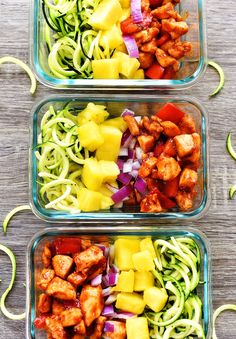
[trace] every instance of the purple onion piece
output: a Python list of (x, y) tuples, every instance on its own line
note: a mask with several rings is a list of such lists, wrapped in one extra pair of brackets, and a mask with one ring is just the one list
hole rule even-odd
[(129, 197), (129, 196), (132, 192), (132, 186), (130, 185), (126, 185), (128, 186), (124, 186), (111, 196), (111, 197), (115, 204), (116, 203), (117, 203), (124, 200), (124, 199)]
[(113, 316), (113, 318), (122, 319), (128, 319), (136, 316), (136, 314), (130, 312), (126, 312), (122, 311), (124, 312), (116, 312)]
[(132, 136), (129, 130), (128, 129), (123, 133), (121, 141), (121, 146), (126, 147), (128, 147), (126, 146), (130, 143), (129, 142), (132, 138)]
[(141, 7), (141, 0), (131, 0), (130, 7), (131, 5), (131, 13), (133, 20), (134, 23), (139, 23), (143, 21), (143, 17)]
[(105, 305), (109, 305), (115, 302), (117, 298), (118, 293), (114, 293), (109, 296), (108, 297), (105, 301)]
[[(139, 58), (139, 52), (137, 44), (135, 38), (130, 35), (123, 35), (123, 40), (127, 49), (128, 53), (131, 58)], [(142, 22), (142, 19), (141, 20)]]
[(109, 273), (109, 286), (113, 286), (117, 284), (118, 280), (119, 273), (115, 273), (111, 272), (113, 273)]
[(124, 161), (120, 159), (118, 159), (117, 162), (117, 164), (120, 170), (123, 170)]
[(92, 279), (91, 282), (91, 286), (97, 286), (101, 284), (102, 282), (102, 274), (99, 274), (99, 275)]
[(119, 191), (119, 189), (107, 183), (104, 185), (113, 193), (115, 193)]
[(110, 295), (111, 294), (111, 290), (112, 290), (110, 286), (108, 287), (103, 289), (102, 293), (103, 297), (106, 297)]
[(114, 324), (113, 324), (108, 321), (106, 321), (104, 327), (103, 331), (106, 332), (108, 332), (113, 333), (115, 329), (115, 328)]
[(104, 309), (103, 307), (102, 315), (107, 316), (113, 316), (114, 312), (115, 313), (113, 305), (112, 304), (110, 305), (105, 305)]
[(124, 147), (121, 147), (119, 151), (119, 156), (128, 156), (129, 155), (129, 151), (128, 148)]
[(124, 185), (125, 185), (129, 184), (132, 178), (132, 176), (130, 174), (126, 173), (120, 173), (117, 178), (117, 180), (123, 184)]
[(137, 177), (136, 181), (135, 182), (134, 187), (138, 192), (143, 193), (146, 189), (147, 185), (145, 181), (140, 177)]
[(130, 116), (134, 116), (135, 114), (133, 111), (126, 108), (127, 109), (123, 109), (125, 110), (121, 113), (121, 117)]

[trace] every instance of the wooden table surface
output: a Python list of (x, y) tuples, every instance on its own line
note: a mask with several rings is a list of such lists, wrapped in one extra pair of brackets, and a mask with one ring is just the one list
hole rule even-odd
[[(197, 86), (183, 93), (197, 97), (205, 106), (209, 114), (210, 148), (210, 163), (212, 204), (207, 214), (200, 220), (190, 225), (196, 226), (208, 236), (211, 244), (213, 264), (212, 279), (213, 283), (212, 296), (214, 309), (219, 306), (226, 303), (236, 303), (236, 269), (236, 200), (228, 201), (228, 190), (231, 185), (236, 183), (236, 163), (230, 158), (225, 149), (226, 134), (230, 130), (234, 131), (235, 148), (236, 146), (236, 83), (235, 79), (236, 71), (236, 39), (235, 35), (236, 25), (236, 2), (232, 0), (217, 1), (213, 0), (207, 0), (208, 42), (208, 56), (221, 64), (225, 71), (226, 81), (223, 91), (216, 98), (209, 99), (208, 96), (218, 82), (217, 74), (210, 68)], [(34, 98), (29, 93), (29, 80), (24, 72), (13, 65), (8, 65), (0, 69), (0, 223), (5, 215), (14, 207), (28, 202), (28, 153), (29, 123), (31, 108), (36, 100), (56, 92), (40, 85)], [(16, 254), (17, 260), (17, 278), (15, 286), (7, 302), (8, 307), (14, 312), (22, 312), (25, 307), (25, 257), (27, 244), (30, 238), (38, 231), (43, 229), (47, 224), (39, 220), (29, 211), (16, 216), (11, 222), (6, 237), (0, 232), (0, 242), (12, 248)], [(0, 0), (0, 21), (1, 25), (0, 44), (0, 56), (9, 55), (15, 56), (27, 62), (28, 58), (28, 34), (29, 0), (18, 0), (12, 1)], [(1, 313), (0, 318), (0, 338), (19, 339), (25, 339), (25, 321), (9, 321)], [(236, 338), (236, 325), (235, 314), (227, 312), (218, 320), (218, 339), (225, 339)], [(0, 295), (5, 290), (9, 282), (11, 269), (8, 258), (0, 253)]]

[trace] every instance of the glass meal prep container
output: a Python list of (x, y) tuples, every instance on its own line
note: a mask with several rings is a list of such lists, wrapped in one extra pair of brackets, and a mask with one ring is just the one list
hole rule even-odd
[[(29, 164), (29, 178), (30, 202), (33, 212), (39, 217), (47, 221), (68, 222), (75, 222), (82, 219), (98, 221), (96, 219), (119, 219), (141, 219), (142, 223), (149, 219), (155, 219), (160, 221), (162, 219), (185, 219), (200, 217), (206, 210), (209, 205), (210, 198), (209, 181), (208, 146), (208, 135), (207, 131), (208, 127), (206, 112), (202, 106), (196, 99), (170, 96), (160, 97), (152, 95), (113, 95), (112, 97), (104, 94), (91, 96), (78, 94), (74, 95), (54, 96), (43, 100), (37, 104), (33, 109), (30, 141)], [(72, 107), (83, 109), (90, 102), (105, 105), (111, 117), (118, 117), (126, 107), (131, 110), (138, 116), (155, 114), (165, 104), (170, 102), (175, 104), (194, 119), (197, 131), (200, 135), (202, 140), (200, 166), (198, 170), (198, 180), (196, 188), (197, 194), (194, 200), (193, 208), (187, 211), (181, 211), (178, 209), (173, 209), (169, 211), (156, 213), (147, 213), (139, 212), (139, 206), (125, 206), (121, 208), (115, 208), (113, 207), (109, 210), (103, 210), (91, 213), (92, 212), (71, 213), (57, 210), (50, 208), (45, 208), (45, 203), (40, 196), (39, 192), (40, 188), (40, 178), (38, 177), (37, 160), (35, 153), (37, 149), (38, 140), (38, 136), (40, 132), (40, 124), (42, 117), (51, 105), (57, 109), (61, 109), (67, 102), (71, 102)]]
[(201, 260), (200, 269), (200, 283), (197, 288), (197, 293), (201, 300), (203, 305), (202, 324), (207, 339), (211, 338), (211, 318), (212, 314), (211, 293), (211, 256), (209, 243), (205, 235), (199, 231), (191, 228), (175, 227), (162, 228), (154, 229), (152, 225), (144, 227), (129, 227), (124, 223), (118, 226), (116, 224), (107, 226), (100, 224), (98, 229), (89, 225), (81, 224), (81, 228), (49, 228), (36, 234), (31, 240), (28, 246), (27, 253), (27, 289), (26, 322), (26, 339), (42, 339), (46, 338), (46, 333), (34, 327), (34, 318), (38, 315), (37, 309), (38, 297), (40, 292), (36, 285), (36, 281), (43, 266), (41, 257), (43, 249), (46, 243), (49, 243), (58, 237), (78, 237), (82, 239), (88, 239), (97, 244), (103, 241), (107, 241), (111, 244), (119, 237), (130, 239), (135, 238), (140, 238), (151, 237), (153, 241), (158, 238), (165, 239), (169, 238), (173, 236), (177, 239), (185, 237), (194, 240), (199, 247)]
[(32, 1), (30, 31), (31, 31), (30, 46), (30, 55), (31, 65), (39, 81), (45, 85), (60, 89), (78, 89), (83, 88), (96, 90), (97, 88), (118, 89), (169, 89), (180, 89), (192, 86), (200, 77), (204, 72), (207, 62), (207, 54), (205, 10), (204, 0), (182, 0), (176, 7), (179, 13), (187, 17), (186, 21), (189, 27), (188, 33), (180, 38), (184, 41), (188, 41), (192, 43), (192, 51), (189, 56), (185, 56), (181, 61), (181, 65), (179, 70), (176, 75), (175, 79), (171, 80), (161, 80), (143, 79), (139, 80), (131, 79), (104, 79), (62, 79), (53, 75), (48, 66), (48, 58), (49, 52), (46, 41), (46, 35), (45, 30), (46, 22), (44, 18), (42, 5), (43, 0)]

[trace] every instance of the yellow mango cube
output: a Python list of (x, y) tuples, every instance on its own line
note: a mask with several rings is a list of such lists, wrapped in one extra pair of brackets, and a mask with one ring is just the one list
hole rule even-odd
[(87, 149), (92, 152), (94, 151), (103, 144), (104, 140), (99, 127), (94, 121), (91, 121), (84, 124), (78, 128), (79, 140), (80, 138), (80, 144)]
[(101, 171), (103, 175), (103, 183), (110, 183), (115, 181), (120, 172), (118, 165), (113, 161), (101, 160), (100, 159), (99, 163), (101, 170)]
[(145, 303), (149, 308), (155, 312), (160, 312), (164, 307), (168, 299), (168, 294), (167, 294), (165, 289), (163, 288), (159, 288), (154, 286), (145, 290), (143, 296)]
[(110, 208), (111, 205), (114, 204), (112, 200), (110, 198), (103, 195), (101, 193), (86, 189), (87, 188), (81, 188), (78, 198), (79, 204), (81, 211), (87, 212), (96, 211), (102, 209), (106, 209)]
[(136, 58), (132, 58), (128, 55), (124, 53), (117, 51), (113, 54), (112, 59), (117, 59), (119, 63), (118, 69), (120, 74), (121, 74), (126, 77), (126, 78), (131, 79), (133, 78), (134, 74), (138, 69), (140, 67), (140, 63), (139, 62)]
[(125, 132), (127, 128), (127, 124), (122, 117), (116, 117), (118, 118), (114, 118), (106, 120), (103, 124), (103, 125), (116, 127), (117, 128), (123, 133)]
[(126, 45), (123, 43), (117, 47), (116, 50), (117, 51), (122, 52), (127, 54), (128, 53), (127, 50)]
[(116, 308), (117, 308), (124, 311), (131, 312), (136, 314), (140, 314), (143, 313), (145, 307), (145, 303), (142, 296), (140, 294), (134, 293), (128, 293), (122, 292), (117, 295), (116, 305), (115, 303)]
[(95, 30), (107, 30), (111, 28), (120, 18), (122, 14), (122, 9), (119, 1), (117, 0), (102, 0), (95, 11), (89, 19), (88, 24), (92, 26)]
[(121, 32), (116, 25), (113, 25), (110, 29), (102, 32), (101, 37), (99, 41), (101, 46), (103, 46), (105, 49), (107, 46), (108, 45), (110, 49), (114, 49), (123, 43), (123, 40)]
[(94, 121), (97, 124), (101, 124), (109, 115), (109, 114), (106, 110), (106, 106), (94, 104), (95, 103), (88, 103), (87, 107), (82, 111), (78, 114), (77, 119), (79, 125), (85, 124), (86, 123), (90, 121)]
[(102, 59), (98, 60), (92, 60), (92, 64), (93, 76), (94, 79), (119, 79), (119, 61), (115, 59)]
[(89, 158), (85, 160), (85, 163), (83, 167), (82, 172), (81, 178), (83, 183), (87, 188), (91, 190), (96, 191), (100, 188), (103, 182), (103, 174), (101, 171), (99, 164), (97, 160), (93, 158)]
[(126, 320), (126, 325), (127, 339), (149, 339), (150, 337), (149, 333), (148, 322), (146, 317), (138, 317), (134, 318), (130, 318)]
[[(106, 196), (111, 197), (114, 193), (104, 184), (99, 188), (99, 192)], [(111, 182), (110, 185), (114, 187), (118, 188), (118, 186), (117, 182)]]
[(119, 129), (112, 126), (109, 126), (101, 124), (100, 126), (100, 130), (102, 135), (104, 139), (104, 143), (96, 150), (96, 158), (99, 160), (107, 160), (116, 162), (117, 160), (120, 149), (122, 134), (122, 133)]
[(143, 291), (148, 288), (154, 286), (154, 277), (152, 273), (148, 271), (144, 271), (140, 272), (141, 271), (135, 271), (134, 276), (134, 291), (141, 292), (139, 291)]
[(105, 209), (109, 209), (113, 204), (114, 206), (114, 204), (113, 200), (109, 197), (105, 195), (101, 194), (102, 195), (101, 198), (100, 209), (104, 210)]
[(119, 0), (120, 3), (122, 8), (128, 8), (126, 9), (130, 8), (130, 0)]
[(140, 240), (136, 239), (130, 239), (120, 238), (115, 241), (115, 263), (121, 271), (122, 270), (127, 270), (134, 269), (134, 266), (132, 258), (133, 254), (134, 254), (139, 251), (140, 244)]
[(145, 77), (144, 70), (143, 69), (139, 69), (134, 73), (133, 78), (134, 79), (144, 79)]
[[(124, 5), (129, 7), (125, 7), (121, 6), (123, 7), (122, 10), (122, 16), (121, 14), (120, 22), (121, 22), (129, 17), (130, 17), (131, 13), (131, 12), (128, 2), (129, 4), (130, 0), (123, 0)], [(120, 1), (121, 3), (121, 0)]]
[(140, 241), (140, 249), (141, 251), (148, 250), (150, 253), (153, 259), (157, 258), (156, 257), (156, 253), (154, 248), (153, 243), (151, 238), (145, 238)]
[(134, 268), (139, 271), (147, 271), (154, 270), (155, 268), (155, 267), (152, 256), (148, 250), (144, 250), (137, 253), (135, 253), (132, 255), (133, 265), (134, 263)]
[(123, 292), (133, 292), (134, 288), (134, 276), (135, 274), (133, 270), (128, 270), (130, 271), (121, 271), (118, 278), (118, 282), (115, 288), (116, 291)]

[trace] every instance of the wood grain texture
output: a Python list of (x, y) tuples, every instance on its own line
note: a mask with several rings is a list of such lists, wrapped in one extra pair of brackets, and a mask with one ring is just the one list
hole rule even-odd
[[(235, 94), (236, 90), (235, 76), (236, 72), (236, 38), (235, 34), (236, 26), (236, 2), (232, 0), (217, 1), (207, 0), (208, 52), (209, 58), (219, 62), (225, 70), (226, 82), (224, 89), (217, 97), (209, 100), (208, 95), (215, 87), (218, 81), (217, 76), (212, 69), (208, 69), (201, 82), (192, 89), (182, 94), (192, 95), (200, 99), (208, 111), (209, 115), (211, 181), (212, 203), (207, 215), (196, 223), (190, 223), (205, 232), (211, 242), (213, 271), (212, 276), (213, 286), (212, 295), (214, 308), (226, 303), (236, 303), (236, 291), (235, 287), (236, 271), (236, 201), (228, 201), (228, 189), (232, 183), (236, 183), (236, 164), (225, 151), (225, 141), (228, 130), (234, 130), (234, 141), (236, 137), (236, 116), (235, 112), (236, 102)], [(28, 202), (28, 151), (29, 123), (31, 108), (35, 101), (51, 93), (57, 93), (40, 85), (35, 96), (30, 96), (29, 91), (30, 82), (25, 73), (13, 65), (7, 65), (0, 70), (0, 222), (8, 212), (15, 206)], [(15, 251), (17, 258), (17, 279), (13, 292), (9, 298), (7, 304), (13, 312), (21, 312), (25, 305), (25, 255), (28, 242), (32, 235), (47, 225), (29, 212), (25, 212), (18, 215), (12, 220), (6, 238), (0, 233), (0, 242), (10, 247)], [(13, 55), (23, 60), (28, 61), (28, 34), (29, 0), (18, 0), (12, 1), (0, 0), (0, 21), (1, 25), (0, 46), (0, 56)], [(24, 321), (15, 322), (6, 319), (0, 314), (0, 338), (25, 339), (25, 326)], [(218, 321), (218, 339), (236, 338), (236, 327), (235, 314), (227, 312)], [(0, 294), (4, 291), (10, 278), (10, 265), (8, 259), (0, 253)]]

